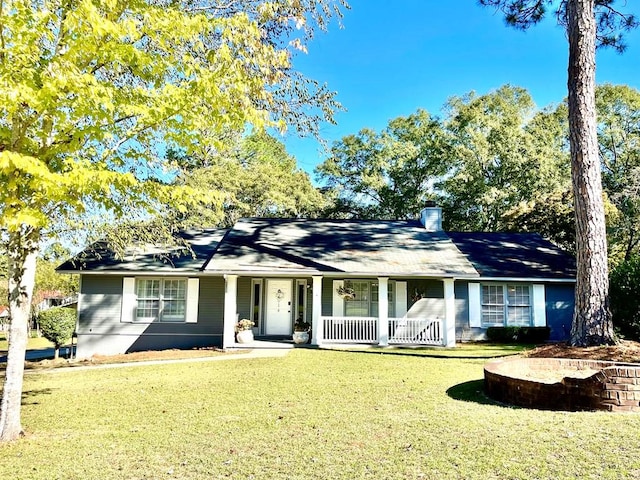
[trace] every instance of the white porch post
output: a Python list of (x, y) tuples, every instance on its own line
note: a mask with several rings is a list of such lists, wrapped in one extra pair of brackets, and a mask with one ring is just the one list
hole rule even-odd
[(379, 316), (378, 321), (378, 344), (382, 346), (387, 346), (389, 339), (388, 331), (389, 329), (388, 312), (389, 308), (388, 297), (388, 277), (378, 277), (378, 312)]
[(445, 316), (444, 321), (444, 343), (446, 347), (455, 347), (455, 304), (454, 281), (453, 279), (443, 279), (444, 287)]
[(324, 338), (324, 330), (322, 327), (322, 319), (320, 318), (322, 315), (322, 277), (317, 275), (312, 277), (313, 282), (311, 288), (313, 305), (311, 309), (311, 345), (321, 345)]
[(235, 331), (234, 331), (237, 318), (237, 275), (225, 275), (224, 319), (223, 322), (223, 349), (231, 347), (235, 344)]
[(322, 344), (323, 338), (323, 326), (321, 318), (322, 306), (321, 302), (322, 298), (322, 276), (313, 276), (312, 279), (312, 344), (318, 346)]

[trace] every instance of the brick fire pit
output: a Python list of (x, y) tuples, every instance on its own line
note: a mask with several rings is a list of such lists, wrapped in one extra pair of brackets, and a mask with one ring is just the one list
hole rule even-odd
[(498, 401), (522, 407), (555, 410), (576, 411), (585, 410), (626, 411), (640, 412), (640, 364), (557, 358), (528, 358), (516, 357), (490, 361), (485, 365), (484, 372), (485, 391), (489, 397)]

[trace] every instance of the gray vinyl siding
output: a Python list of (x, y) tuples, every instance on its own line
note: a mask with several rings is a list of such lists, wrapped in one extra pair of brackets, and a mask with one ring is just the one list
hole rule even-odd
[(334, 313), (332, 312), (333, 306), (333, 279), (329, 278), (322, 278), (322, 316), (330, 316)]
[[(219, 346), (222, 342), (224, 302), (224, 279), (220, 277), (209, 277), (199, 278), (198, 319), (196, 323), (161, 322), (146, 324), (121, 321), (123, 276), (97, 275), (83, 275), (82, 280), (78, 332), (79, 349), (82, 342), (104, 345), (99, 348), (108, 348), (109, 343), (127, 344), (126, 351), (157, 350), (169, 348), (188, 348), (208, 346)], [(125, 337), (131, 340), (121, 340)]]
[(252, 277), (239, 277), (237, 283), (237, 312), (239, 316), (239, 319), (251, 319), (251, 293)]
[(456, 331), (460, 328), (468, 327), (469, 321), (469, 313), (468, 290), (468, 282), (463, 282), (457, 281), (454, 286)]
[(423, 298), (444, 299), (444, 284), (442, 280), (422, 279), (409, 279), (407, 282), (408, 304), (408, 308), (414, 303), (412, 299), (419, 295)]
[(122, 277), (98, 275), (82, 275), (81, 284), (81, 299), (78, 312), (79, 320), (79, 331), (83, 331), (95, 328), (99, 328), (120, 325), (122, 294), (123, 285)]
[(222, 335), (223, 330), (224, 308), (225, 280), (221, 277), (204, 277), (200, 279), (198, 322), (191, 325), (202, 325), (209, 329), (213, 334)]
[[(550, 329), (550, 341), (563, 341), (568, 339), (570, 331), (574, 306), (574, 283), (545, 283), (546, 322)], [(469, 328), (468, 281), (457, 281), (455, 285), (456, 319), (456, 341), (486, 340), (486, 328)], [(533, 280), (524, 284), (531, 285), (537, 283)]]
[[(443, 320), (445, 316), (444, 285), (443, 281), (430, 279), (409, 279), (407, 282), (407, 294), (408, 298), (407, 305), (408, 309), (406, 317), (411, 318), (416, 316)], [(412, 309), (413, 305), (419, 299), (421, 299), (420, 306)]]
[(215, 346), (221, 346), (222, 342), (224, 311), (224, 302), (225, 280), (220, 277), (202, 277), (199, 282), (198, 319), (197, 323), (151, 323), (128, 351), (157, 350), (172, 348), (189, 348)]
[(486, 339), (486, 329), (482, 328), (471, 328), (469, 325), (469, 302), (468, 281), (456, 281), (454, 286), (455, 304), (456, 341), (474, 341)]

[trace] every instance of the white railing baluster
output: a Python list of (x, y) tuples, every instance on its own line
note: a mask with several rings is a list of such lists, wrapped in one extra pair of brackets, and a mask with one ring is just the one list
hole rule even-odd
[[(321, 317), (325, 335), (323, 341), (327, 343), (367, 343), (376, 344), (378, 340), (378, 319), (374, 317), (341, 317)], [(389, 344), (443, 345), (443, 323), (441, 319), (412, 318), (389, 318)]]
[(321, 317), (323, 323), (325, 335), (324, 342), (329, 343), (377, 343), (377, 318), (373, 317)]

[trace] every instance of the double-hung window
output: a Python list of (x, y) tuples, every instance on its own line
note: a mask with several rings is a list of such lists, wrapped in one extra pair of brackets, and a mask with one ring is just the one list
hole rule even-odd
[(528, 326), (532, 324), (532, 300), (531, 289), (529, 285), (489, 284), (482, 285), (481, 298), (482, 326)]
[(187, 290), (186, 279), (169, 279), (147, 278), (136, 279), (136, 291), (137, 303), (135, 313), (135, 320), (141, 322), (184, 322), (186, 318)]
[[(377, 282), (362, 280), (350, 280), (344, 283), (354, 290), (354, 298), (345, 301), (344, 308), (345, 315), (352, 317), (377, 317), (379, 314), (379, 286)], [(395, 314), (395, 307), (394, 282), (388, 282), (388, 315), (392, 318)]]

